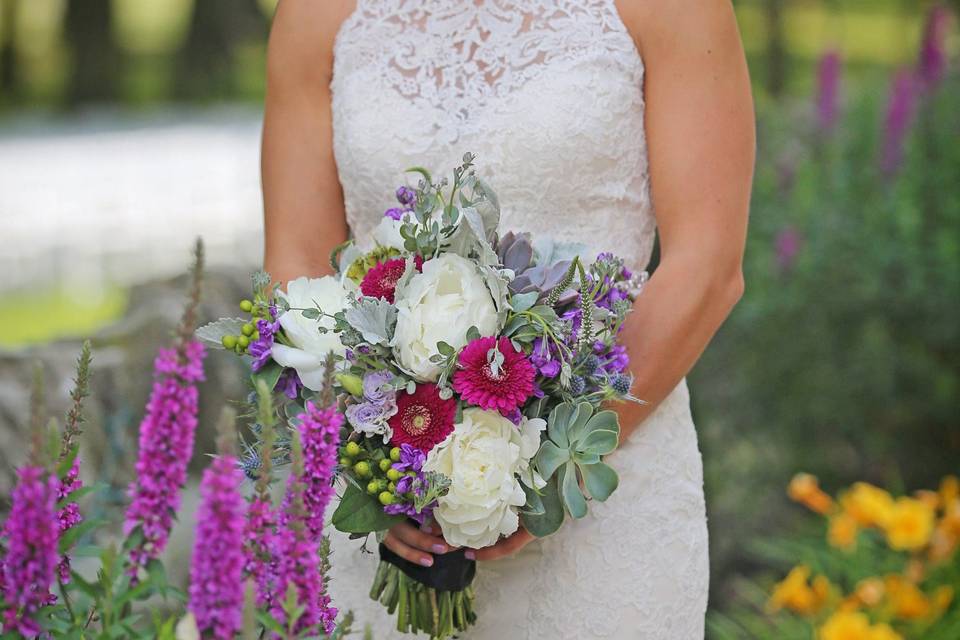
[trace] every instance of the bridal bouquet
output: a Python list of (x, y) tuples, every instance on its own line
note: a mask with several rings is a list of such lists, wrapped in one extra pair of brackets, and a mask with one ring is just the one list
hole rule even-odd
[(444, 639), (474, 623), (472, 580), (476, 567), (463, 550), (488, 546), (524, 527), (535, 536), (548, 536), (561, 526), (566, 516), (585, 517), (589, 499), (605, 501), (617, 487), (617, 473), (601, 459), (618, 445), (619, 427), (615, 412), (600, 409), (607, 401), (631, 399), (627, 355), (617, 336), (646, 275), (632, 273), (609, 252), (585, 260), (583, 248), (521, 233), (499, 233), (499, 206), (495, 194), (475, 173), (470, 153), (449, 180), (436, 181), (422, 167), (409, 170), (423, 177), (416, 188), (401, 186), (396, 193), (399, 206), (386, 211), (367, 248), (347, 242), (331, 256), (335, 276), (295, 279), (282, 291), (264, 274), (255, 275), (254, 298), (240, 303), (250, 318), (221, 320), (200, 330), (200, 336), (249, 357), (253, 375), (275, 390), (288, 417), (300, 415), (333, 367), (334, 390), (346, 420), (341, 436), (338, 472), (344, 488), (332, 522), (337, 529), (358, 536), (381, 533), (405, 519), (439, 524), (445, 541), (461, 550), (437, 556), (432, 568), (413, 565), (380, 545), (381, 560), (370, 594), (397, 616), (397, 628)]

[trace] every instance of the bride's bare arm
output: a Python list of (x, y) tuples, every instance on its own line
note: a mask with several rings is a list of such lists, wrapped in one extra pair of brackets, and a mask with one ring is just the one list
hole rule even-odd
[(347, 238), (343, 199), (332, 150), (331, 104), (329, 84), (332, 73), (333, 43), (337, 28), (352, 8), (353, 2), (341, 0), (282, 0), (276, 11), (268, 47), (267, 80), (261, 163), (265, 227), (265, 269), (278, 281), (284, 282), (300, 276), (317, 276), (330, 273), (329, 256), (331, 249)]
[(622, 14), (646, 63), (646, 125), (654, 206), (660, 234), (661, 261), (629, 319), (624, 332), (635, 378), (633, 392), (650, 403), (641, 407), (631, 403), (619, 406), (625, 438), (687, 374), (744, 291), (742, 264), (755, 153), (755, 125), (749, 78), (735, 17), (729, 0), (671, 0), (663, 3), (644, 0), (620, 0)]

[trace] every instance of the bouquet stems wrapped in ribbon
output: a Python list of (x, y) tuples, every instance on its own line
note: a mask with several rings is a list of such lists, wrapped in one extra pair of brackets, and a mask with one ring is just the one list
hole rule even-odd
[(396, 189), (397, 206), (389, 209), (366, 243), (345, 242), (330, 258), (336, 275), (292, 280), (283, 291), (265, 273), (254, 275), (254, 298), (240, 303), (247, 317), (222, 319), (199, 330), (200, 337), (249, 358), (254, 378), (267, 384), (291, 419), (322, 388), (324, 364), (333, 353), (337, 397), (346, 419), (339, 451), (340, 503), (331, 521), (337, 529), (357, 537), (380, 535), (405, 519), (436, 524), (448, 544), (461, 550), (436, 556), (433, 567), (414, 566), (380, 545), (381, 562), (369, 593), (397, 617), (397, 628), (445, 639), (475, 622), (472, 582), (477, 567), (462, 551), (490, 546), (523, 526), (536, 537), (551, 535), (568, 515), (581, 519), (587, 512), (587, 499), (605, 501), (617, 486), (617, 474), (602, 459), (618, 445), (619, 427), (615, 413), (601, 408), (610, 401), (633, 400), (627, 354), (619, 339), (621, 328), (645, 279), (610, 253), (588, 254), (586, 247), (499, 229), (498, 198), (475, 172), (473, 155), (467, 153), (450, 180), (434, 181), (427, 169), (413, 168), (419, 184)]

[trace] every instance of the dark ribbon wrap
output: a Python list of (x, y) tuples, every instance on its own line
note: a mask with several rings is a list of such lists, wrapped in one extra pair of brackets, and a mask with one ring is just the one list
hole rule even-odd
[(381, 560), (393, 564), (409, 577), (429, 587), (443, 591), (461, 591), (471, 584), (476, 574), (476, 561), (467, 559), (465, 555), (466, 549), (460, 549), (443, 554), (437, 554), (433, 556), (434, 562), (432, 566), (428, 567), (413, 563), (399, 556), (384, 545), (380, 543), (379, 550)]

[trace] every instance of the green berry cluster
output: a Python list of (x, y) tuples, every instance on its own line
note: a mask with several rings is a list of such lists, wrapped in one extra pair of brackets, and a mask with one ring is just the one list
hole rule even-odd
[(267, 305), (259, 301), (255, 303), (246, 299), (240, 302), (240, 307), (241, 311), (251, 314), (250, 322), (244, 323), (241, 328), (240, 334), (236, 335), (225, 335), (221, 338), (221, 342), (225, 349), (231, 350), (239, 355), (245, 353), (250, 344), (260, 338), (255, 322), (261, 318), (269, 318), (269, 311)]
[(413, 471), (402, 472), (392, 467), (393, 463), (400, 461), (400, 447), (393, 447), (392, 449), (378, 448), (368, 451), (354, 441), (350, 441), (340, 449), (340, 465), (346, 469), (350, 470), (361, 485), (366, 481), (366, 489), (369, 494), (376, 497), (383, 506), (393, 504), (399, 500), (412, 500), (412, 495), (397, 495), (396, 490), (396, 484), (403, 475), (416, 475)]

